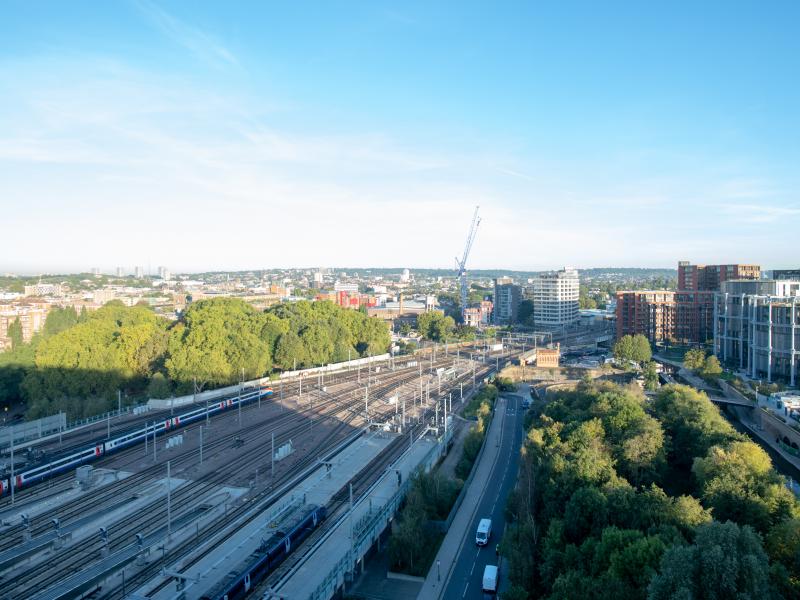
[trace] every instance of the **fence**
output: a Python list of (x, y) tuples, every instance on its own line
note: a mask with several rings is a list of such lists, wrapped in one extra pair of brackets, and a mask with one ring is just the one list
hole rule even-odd
[(66, 427), (66, 414), (62, 412), (58, 414), (41, 418), (37, 420), (0, 428), (0, 447), (11, 446), (12, 442), (16, 445), (54, 433), (62, 432)]

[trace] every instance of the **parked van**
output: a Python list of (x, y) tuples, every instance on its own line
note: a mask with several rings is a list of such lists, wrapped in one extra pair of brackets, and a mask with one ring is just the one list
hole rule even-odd
[(491, 598), (495, 596), (497, 592), (498, 582), (498, 566), (492, 565), (486, 565), (485, 568), (482, 581), (482, 590), (484, 594), (484, 598)]
[(492, 523), (491, 519), (484, 518), (480, 520), (477, 528), (476, 537), (476, 544), (479, 546), (484, 546), (488, 544), (491, 536), (491, 531)]

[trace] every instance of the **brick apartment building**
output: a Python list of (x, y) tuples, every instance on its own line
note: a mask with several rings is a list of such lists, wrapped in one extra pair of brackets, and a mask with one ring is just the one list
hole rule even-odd
[(644, 334), (653, 342), (672, 340), (693, 343), (705, 343), (714, 339), (714, 298), (724, 282), (738, 280), (759, 280), (761, 275), (760, 266), (739, 264), (717, 265), (693, 265), (685, 260), (678, 263), (678, 280), (677, 291), (626, 291), (617, 293), (617, 337), (630, 334)]
[(674, 338), (676, 321), (675, 300), (675, 292), (663, 290), (656, 291), (630, 291), (616, 292), (616, 332), (617, 338), (627, 335), (643, 334), (652, 342), (658, 342)]
[(759, 280), (761, 275), (760, 266), (739, 264), (715, 265), (693, 265), (686, 261), (680, 261), (678, 265), (678, 285), (675, 297), (676, 309), (676, 318), (675, 339), (682, 342), (703, 343), (713, 339), (714, 329), (714, 294), (720, 290), (722, 282), (736, 280)]

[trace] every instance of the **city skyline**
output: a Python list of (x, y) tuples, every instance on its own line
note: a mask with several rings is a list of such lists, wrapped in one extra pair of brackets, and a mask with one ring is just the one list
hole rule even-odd
[(0, 89), (6, 100), (0, 123), (0, 190), (4, 218), (0, 270), (15, 272), (68, 272), (106, 265), (168, 264), (176, 273), (324, 264), (449, 268), (461, 251), (473, 206), (480, 204), (483, 221), (467, 267), (531, 270), (610, 265), (670, 268), (682, 257), (699, 263), (750, 262), (776, 268), (793, 267), (792, 242), (799, 224), (797, 82), (790, 80), (800, 45), (792, 30), (799, 8), (780, 2), (768, 14), (755, 4), (613, 9), (579, 3), (568, 9), (509, 3), (505, 9), (406, 5), (316, 6), (318, 18), (310, 23), (298, 8), (251, 5), (246, 20), (220, 6), (142, 1), (105, 4), (12, 3), (0, 28)]

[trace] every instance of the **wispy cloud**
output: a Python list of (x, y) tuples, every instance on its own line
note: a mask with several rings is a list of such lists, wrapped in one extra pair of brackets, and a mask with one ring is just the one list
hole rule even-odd
[(174, 42), (184, 47), (205, 62), (213, 66), (228, 66), (241, 67), (239, 60), (229, 49), (213, 36), (173, 16), (155, 3), (148, 0), (135, 0), (134, 3), (153, 25)]
[(732, 203), (719, 204), (719, 209), (726, 215), (735, 220), (742, 223), (755, 223), (759, 224), (772, 223), (800, 216), (800, 209), (797, 205), (777, 206), (766, 203)]

